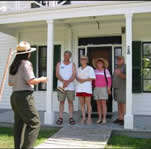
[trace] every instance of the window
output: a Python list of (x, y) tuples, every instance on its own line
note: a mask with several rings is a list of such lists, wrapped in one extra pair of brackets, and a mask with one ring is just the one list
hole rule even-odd
[[(36, 77), (46, 76), (47, 74), (47, 46), (33, 46), (31, 47), (36, 47), (37, 49), (37, 51), (32, 53), (31, 60), (31, 61), (33, 65), (33, 69)], [(56, 90), (57, 86), (57, 79), (55, 73), (56, 75), (56, 66), (57, 62), (59, 62), (61, 58), (61, 45), (54, 45), (54, 58), (53, 62), (54, 66), (52, 72), (53, 70), (53, 90)], [(36, 86), (35, 85), (35, 90), (44, 91), (46, 91), (47, 87), (46, 89), (47, 85), (45, 83), (41, 83)]]
[(146, 92), (151, 92), (151, 42), (143, 42), (142, 47), (143, 45), (142, 49), (143, 49), (142, 55), (143, 53), (142, 58), (143, 56), (143, 61), (142, 65), (143, 65), (142, 67), (143, 71), (142, 69), (143, 75), (142, 74), (143, 78), (143, 91)]
[[(38, 56), (38, 65), (39, 77), (44, 76), (48, 75), (47, 74), (46, 69), (47, 71), (47, 46), (39, 46), (39, 50), (38, 53), (39, 51)], [(46, 84), (45, 83), (41, 83), (38, 85), (38, 89), (40, 90), (44, 90), (45, 92), (46, 88)]]
[(133, 76), (132, 81), (133, 89), (133, 93), (151, 92), (151, 42), (145, 42), (137, 41), (133, 41), (132, 48), (132, 54)]
[(142, 70), (141, 72), (142, 68), (142, 42), (140, 41), (133, 41), (132, 44), (132, 89), (133, 93), (141, 93), (142, 91), (142, 72), (141, 74)]
[(53, 70), (54, 68), (53, 73), (53, 90), (55, 91), (57, 88), (57, 84), (56, 71), (56, 67), (57, 63), (61, 60), (61, 45), (55, 45), (54, 48), (54, 59), (53, 63), (54, 65)]
[(79, 48), (78, 51), (78, 58), (79, 56), (78, 63), (79, 68), (80, 66), (80, 57), (84, 55), (85, 55), (85, 48)]

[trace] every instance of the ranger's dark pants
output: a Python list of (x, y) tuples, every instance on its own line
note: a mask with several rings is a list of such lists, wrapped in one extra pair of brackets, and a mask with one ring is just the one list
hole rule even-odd
[(15, 91), (17, 92), (13, 92), (11, 96), (11, 105), (14, 112), (14, 144), (16, 149), (27, 148), (33, 148), (33, 146), (38, 136), (40, 127), (40, 121), (38, 113), (35, 107), (34, 98), (31, 91)]

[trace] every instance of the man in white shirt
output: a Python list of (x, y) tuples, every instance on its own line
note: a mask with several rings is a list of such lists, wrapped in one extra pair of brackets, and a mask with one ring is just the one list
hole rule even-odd
[(72, 125), (76, 124), (75, 123), (72, 113), (73, 113), (73, 102), (75, 94), (75, 89), (74, 80), (76, 76), (76, 68), (75, 64), (70, 61), (72, 54), (70, 51), (65, 51), (64, 54), (64, 60), (62, 62), (58, 62), (57, 66), (56, 67), (56, 76), (58, 79), (58, 93), (57, 91), (58, 97), (58, 101), (60, 102), (59, 109), (59, 117), (56, 123), (56, 124), (61, 125), (63, 122), (63, 117), (64, 107), (65, 99), (67, 96), (69, 107), (69, 123)]

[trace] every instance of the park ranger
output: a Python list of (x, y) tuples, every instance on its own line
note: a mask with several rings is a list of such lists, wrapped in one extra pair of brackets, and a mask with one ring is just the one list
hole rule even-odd
[(42, 82), (44, 83), (48, 82), (46, 77), (35, 78), (33, 71), (32, 63), (29, 61), (31, 54), (31, 52), (35, 51), (37, 49), (31, 48), (29, 43), (25, 41), (22, 41), (17, 45), (16, 50), (16, 56), (9, 69), (9, 86), (12, 86), (13, 90), (13, 92), (11, 96), (11, 105), (14, 112), (14, 144), (16, 149), (21, 148), (33, 148), (35, 141), (38, 136), (40, 127), (40, 121), (38, 113), (35, 106), (33, 94), (34, 86), (35, 85)]

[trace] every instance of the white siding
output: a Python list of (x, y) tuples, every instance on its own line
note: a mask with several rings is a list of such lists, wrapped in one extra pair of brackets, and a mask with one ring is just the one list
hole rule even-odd
[(133, 94), (133, 101), (134, 99), (133, 107), (133, 111), (135, 115), (151, 115), (151, 94), (149, 93), (143, 93), (139, 94)]
[[(6, 7), (7, 9), (7, 11), (16, 11), (16, 1), (0, 1), (0, 7)], [(31, 5), (29, 1), (20, 1), (19, 4), (20, 2), (19, 8), (20, 10), (27, 9), (31, 8)]]
[[(137, 115), (151, 115), (151, 93), (142, 93), (140, 94), (133, 94), (133, 101), (134, 99), (133, 106), (134, 114)], [(151, 21), (148, 20), (148, 21), (137, 22), (133, 24), (133, 33), (134, 31), (133, 38), (134, 40), (147, 41), (151, 42), (151, 32), (150, 28), (151, 24)]]
[(16, 8), (16, 4), (15, 1), (0, 1), (0, 7), (7, 7), (8, 9), (12, 8), (10, 9), (15, 8)]
[[(0, 57), (1, 55), (0, 60), (0, 79), (1, 81), (2, 77), (6, 63), (7, 57), (8, 57), (8, 53), (10, 48), (15, 48), (16, 46), (16, 38), (3, 33), (0, 33)], [(12, 88), (8, 87), (8, 77), (7, 77), (4, 90), (4, 94), (3, 94), (1, 103), (0, 104), (0, 108), (5, 108), (3, 109), (7, 108), (6, 109), (10, 108), (10, 99), (11, 89)]]

